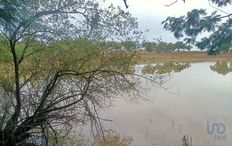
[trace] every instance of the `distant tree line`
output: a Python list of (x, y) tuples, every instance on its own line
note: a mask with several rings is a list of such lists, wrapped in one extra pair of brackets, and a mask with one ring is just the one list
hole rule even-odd
[[(81, 37), (78, 38), (70, 40), (58, 40), (49, 45), (47, 44), (42, 44), (40, 41), (40, 45), (50, 47), (58, 44), (64, 47), (64, 48), (69, 47), (69, 43), (77, 45), (82, 45), (86, 43), (86, 42), (94, 44), (95, 48), (96, 49), (100, 50), (117, 51), (130, 51), (143, 50), (149, 52), (153, 52), (151, 51), (158, 52), (165, 52), (184, 51), (190, 51), (193, 47), (193, 46), (188, 44), (181, 41), (174, 42), (167, 42), (160, 40), (148, 41), (144, 41), (141, 43), (137, 41), (118, 41), (92, 40), (87, 38)], [(2, 60), (6, 60), (12, 56), (3, 49), (1, 49), (0, 52), (0, 61)], [(25, 44), (25, 40), (20, 40), (18, 45), (19, 49), (19, 52), (22, 51)], [(2, 48), (3, 48), (4, 44), (1, 40), (0, 42), (0, 48)]]
[(95, 42), (96, 46), (97, 46), (102, 49), (112, 51), (122, 50), (127, 51), (144, 50), (150, 52), (150, 51), (161, 52), (167, 52), (180, 51), (187, 50), (185, 51), (190, 51), (192, 48), (192, 46), (184, 43), (180, 41), (174, 43), (170, 42), (167, 42), (159, 40), (157, 41), (145, 41), (141, 43), (136, 41), (120, 41), (122, 42), (114, 41), (103, 41)]
[(101, 42), (102, 47), (104, 47), (104, 49), (111, 50), (124, 50), (128, 51), (139, 50), (144, 50), (149, 52), (153, 51), (158, 52), (168, 52), (179, 51), (183, 50), (190, 51), (192, 48), (192, 46), (184, 43), (180, 41), (174, 43), (170, 42), (167, 42), (159, 40), (157, 41), (145, 41), (141, 43), (130, 41), (125, 41), (121, 42), (111, 41)]
[(188, 45), (180, 41), (174, 43), (161, 41), (157, 41), (159, 42), (143, 42), (142, 47), (147, 51), (165, 52), (169, 52), (176, 51), (185, 50), (189, 51), (193, 48), (192, 47), (191, 45)]

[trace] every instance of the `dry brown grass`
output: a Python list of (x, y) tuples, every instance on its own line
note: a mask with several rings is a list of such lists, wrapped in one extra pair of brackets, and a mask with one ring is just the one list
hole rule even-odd
[(232, 61), (232, 53), (222, 53), (218, 55), (210, 56), (207, 53), (203, 52), (196, 51), (188, 52), (164, 52), (160, 53), (156, 52), (150, 52), (140, 51), (138, 52), (137, 52), (134, 58), (134, 60), (141, 64), (142, 63), (146, 64), (155, 63), (174, 62), (209, 62), (213, 61), (225, 60)]

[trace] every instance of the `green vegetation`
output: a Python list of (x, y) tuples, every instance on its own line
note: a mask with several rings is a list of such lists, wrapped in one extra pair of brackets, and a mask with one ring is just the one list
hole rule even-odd
[(91, 123), (100, 136), (104, 136), (98, 114), (98, 109), (109, 102), (115, 95), (123, 92), (130, 93), (136, 91), (135, 87), (136, 83), (133, 79), (128, 77), (128, 73), (133, 72), (132, 67), (133, 63), (131, 59), (134, 53), (111, 52), (107, 51), (104, 42), (113, 38), (128, 40), (119, 44), (128, 47), (139, 37), (140, 33), (137, 29), (137, 21), (129, 13), (122, 10), (121, 8), (110, 5), (106, 8), (101, 6), (105, 1), (60, 0), (56, 2), (52, 0), (40, 1), (23, 0), (21, 1), (15, 0), (5, 0), (0, 2), (0, 28), (1, 32), (0, 39), (0, 122), (0, 145), (5, 146), (18, 146), (30, 144), (35, 145), (40, 141), (44, 145), (49, 145), (50, 139), (54, 139), (56, 143), (60, 137), (66, 136), (74, 124), (79, 126), (87, 121), (91, 121)]
[[(231, 20), (232, 12), (228, 13), (223, 11), (223, 7), (230, 6), (232, 5), (232, 4), (231, 0), (211, 0), (211, 2), (217, 6), (218, 6), (218, 9), (212, 13), (211, 14), (207, 14), (207, 10), (205, 9), (194, 9), (188, 12), (186, 16), (177, 17), (169, 17), (164, 21), (161, 23), (164, 25), (164, 29), (173, 33), (176, 38), (183, 38), (185, 42), (186, 43), (190, 44), (194, 44), (199, 48), (202, 50), (206, 49), (207, 50), (209, 55), (218, 54), (223, 51), (226, 52), (230, 51), (232, 47), (232, 31), (231, 27), (232, 23), (232, 18)], [(199, 41), (197, 41), (197, 37), (203, 32), (207, 32), (210, 33), (209, 37), (205, 37), (203, 38)], [(220, 15), (219, 11), (224, 13)]]
[[(159, 60), (168, 60), (168, 63), (158, 64), (154, 67), (150, 65), (146, 66), (142, 72), (149, 73), (165, 74), (175, 72), (180, 72), (186, 68), (190, 67), (189, 63), (170, 63), (170, 59), (173, 60), (181, 59), (186, 60), (199, 57), (195, 56), (186, 57), (187, 54), (179, 50), (191, 50), (192, 47), (186, 43), (194, 43), (197, 35), (204, 31), (213, 32), (209, 38), (205, 38), (195, 44), (202, 49), (208, 48), (208, 54), (213, 54), (231, 50), (231, 26), (232, 22), (230, 18), (231, 14), (224, 16), (216, 15), (216, 12), (210, 16), (206, 16), (205, 10), (194, 10), (188, 13), (187, 17), (176, 18), (170, 17), (164, 22), (164, 28), (174, 33), (177, 38), (187, 36), (184, 42), (169, 43), (161, 41), (155, 42), (143, 42), (141, 45), (142, 32), (138, 30), (138, 24), (135, 17), (134, 19), (130, 13), (112, 5), (104, 6), (105, 1), (81, 0), (48, 0), (44, 1), (26, 0), (0, 0), (0, 57), (0, 145), (5, 146), (12, 146), (35, 145), (41, 140), (42, 145), (48, 145), (52, 142), (59, 143), (59, 138), (67, 136), (75, 125), (81, 126), (90, 121), (91, 127), (94, 127), (100, 137), (95, 145), (110, 145), (125, 146), (131, 144), (132, 138), (121, 138), (119, 134), (108, 135), (104, 138), (104, 130), (101, 124), (101, 119), (98, 114), (99, 109), (109, 104), (111, 100), (119, 95), (124, 93), (136, 95), (138, 82), (136, 80), (133, 67), (136, 62), (140, 63), (148, 60), (153, 62)], [(210, 69), (216, 71), (222, 66), (227, 72), (231, 70), (231, 67), (220, 63)], [(221, 2), (214, 0), (212, 1), (220, 6), (224, 6), (232, 3), (229, 1)], [(181, 54), (177, 57), (172, 54), (163, 54), (168, 52)], [(229, 18), (219, 25), (217, 24), (223, 20), (222, 18)], [(141, 47), (145, 47), (145, 51), (140, 51)], [(157, 79), (150, 79), (151, 82)], [(204, 55), (199, 58), (205, 58)]]
[[(59, 143), (58, 145), (67, 145), (84, 146), (90, 146), (88, 145), (97, 146), (130, 146), (132, 144), (133, 140), (131, 137), (125, 136), (122, 135), (112, 131), (110, 132), (106, 132), (103, 139), (99, 138), (99, 136), (95, 135), (93, 139), (92, 137), (91, 140), (83, 136), (79, 136), (79, 137), (72, 135), (74, 136), (67, 136), (64, 138), (59, 139), (58, 143)], [(55, 145), (57, 145), (56, 142), (53, 140), (49, 140), (54, 142), (51, 142)]]
[(184, 44), (184, 43), (179, 41), (175, 43), (168, 43), (163, 41), (160, 41), (156, 42), (144, 42), (142, 45), (142, 46), (146, 51), (151, 52), (149, 51), (164, 52), (170, 52), (183, 50), (182, 51), (186, 50), (189, 51), (192, 49), (192, 46)]

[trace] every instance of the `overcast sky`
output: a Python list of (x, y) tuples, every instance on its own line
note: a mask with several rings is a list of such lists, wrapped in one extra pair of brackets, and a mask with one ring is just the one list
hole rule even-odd
[[(165, 41), (176, 41), (176, 40), (170, 32), (164, 31), (161, 22), (167, 18), (169, 16), (179, 16), (184, 15), (190, 10), (198, 8), (202, 8), (207, 10), (207, 12), (212, 12), (216, 10), (215, 8), (211, 7), (208, 1), (209, 0), (186, 0), (186, 4), (181, 0), (180, 0), (176, 3), (173, 5), (168, 7), (164, 5), (173, 3), (176, 0), (127, 0), (127, 2), (129, 6), (128, 10), (133, 16), (138, 18), (139, 25), (140, 29), (144, 30), (148, 29), (149, 31), (146, 35), (146, 39), (160, 38), (160, 37)], [(111, 0), (113, 4), (119, 5), (120, 6), (126, 10), (123, 0)], [(230, 8), (227, 7), (222, 9), (231, 13), (232, 11), (230, 6)]]

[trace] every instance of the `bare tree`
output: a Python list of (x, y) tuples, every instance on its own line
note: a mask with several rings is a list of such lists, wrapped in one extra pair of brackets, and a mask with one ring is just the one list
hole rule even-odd
[[(0, 100), (1, 100), (0, 107), (0, 141), (1, 145), (23, 145), (30, 142), (35, 136), (43, 137), (44, 142), (48, 144), (48, 139), (52, 136), (57, 140), (57, 133), (62, 130), (68, 133), (73, 122), (82, 123), (89, 118), (94, 119), (97, 124), (99, 119), (96, 111), (100, 107), (114, 94), (124, 91), (130, 92), (134, 87), (133, 77), (128, 75), (131, 71), (131, 54), (123, 53), (114, 53), (104, 52), (102, 46), (98, 43), (111, 38), (121, 40), (119, 39), (131, 40), (136, 35), (141, 34), (137, 30), (137, 25), (136, 20), (128, 13), (119, 8), (116, 8), (111, 5), (107, 8), (101, 7), (99, 3), (92, 0), (40, 0), (36, 1), (30, 0), (2, 0), (0, 3), (0, 29), (1, 51)], [(38, 137), (36, 143), (39, 143)]]

